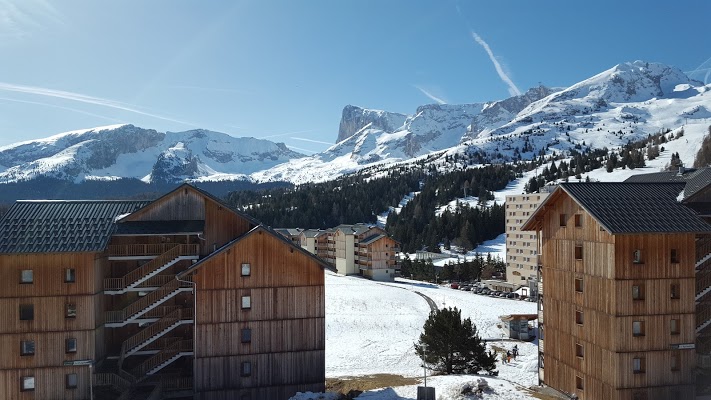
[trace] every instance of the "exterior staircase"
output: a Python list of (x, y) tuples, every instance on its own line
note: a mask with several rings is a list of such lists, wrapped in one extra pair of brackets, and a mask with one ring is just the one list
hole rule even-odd
[(157, 340), (179, 326), (185, 324), (193, 323), (194, 310), (191, 308), (176, 308), (174, 310), (123, 342), (118, 365), (120, 369), (125, 358), (134, 354)]
[(185, 292), (192, 291), (192, 285), (186, 282), (182, 282), (174, 279), (160, 287), (121, 310), (113, 311), (107, 311), (105, 314), (105, 327), (122, 327), (129, 323), (133, 323), (139, 318), (181, 292)]
[(141, 266), (131, 271), (122, 277), (116, 278), (106, 278), (104, 281), (104, 290), (106, 294), (122, 294), (132, 290), (140, 290), (138, 286), (181, 260), (197, 260), (199, 257), (199, 245), (178, 244)]
[(696, 270), (696, 294), (695, 298), (696, 302), (696, 330), (697, 336), (710, 336), (700, 334), (711, 325), (711, 237), (707, 236), (701, 236), (696, 241), (696, 262), (695, 266)]
[(168, 346), (136, 367), (131, 371), (131, 375), (139, 377), (139, 381), (145, 379), (150, 375), (154, 374), (166, 367), (178, 359), (183, 356), (191, 356), (194, 354), (193, 345), (193, 340), (178, 340)]

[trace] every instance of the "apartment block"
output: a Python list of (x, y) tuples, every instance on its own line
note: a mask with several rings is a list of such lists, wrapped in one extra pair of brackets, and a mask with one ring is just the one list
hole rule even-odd
[(505, 207), (506, 215), (506, 282), (516, 285), (528, 286), (530, 282), (535, 284), (538, 272), (538, 252), (536, 232), (522, 231), (521, 227), (536, 210), (549, 194), (544, 191), (536, 193), (506, 196), (506, 203)]

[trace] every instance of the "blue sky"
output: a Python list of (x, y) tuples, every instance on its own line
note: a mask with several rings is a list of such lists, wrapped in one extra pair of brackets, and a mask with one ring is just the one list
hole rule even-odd
[[(704, 16), (711, 15), (711, 2), (703, 0), (650, 3), (646, 1), (604, 1), (586, 2), (554, 1), (360, 0), (247, 1), (127, 0), (111, 2), (88, 0), (53, 2), (46, 0), (0, 0), (0, 145), (71, 130), (128, 122), (146, 128), (175, 131), (202, 128), (243, 136), (270, 138), (307, 154), (326, 149), (336, 138), (342, 108), (347, 104), (412, 114), (418, 105), (437, 102), (462, 103), (498, 100), (537, 85), (568, 86), (620, 63), (639, 59), (676, 65), (684, 71), (711, 67), (711, 39)], [(701, 69), (693, 75), (702, 81), (709, 70)]]

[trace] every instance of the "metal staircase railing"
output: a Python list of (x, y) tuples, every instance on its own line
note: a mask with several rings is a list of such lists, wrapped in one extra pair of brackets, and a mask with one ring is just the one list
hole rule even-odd
[(138, 351), (172, 330), (183, 323), (183, 321), (193, 320), (193, 308), (187, 308), (183, 309), (179, 308), (169, 313), (157, 321), (125, 340), (122, 344), (121, 352), (118, 364), (120, 369), (125, 358)]
[(174, 279), (152, 292), (134, 302), (121, 310), (109, 311), (105, 312), (105, 323), (125, 323), (135, 319), (147, 313), (158, 306), (165, 301), (171, 298), (184, 289), (192, 290), (192, 285), (188, 283), (178, 281)]
[(193, 340), (180, 340), (170, 345), (142, 363), (131, 371), (132, 375), (140, 377), (139, 379), (143, 379), (168, 365), (183, 355), (184, 353), (189, 354), (193, 354)]
[(169, 267), (176, 262), (183, 256), (193, 256), (197, 257), (199, 253), (199, 245), (193, 244), (180, 244), (173, 247), (141, 266), (129, 272), (122, 277), (116, 278), (108, 278), (104, 279), (104, 290), (109, 291), (123, 291), (134, 287), (157, 274), (161, 271)]

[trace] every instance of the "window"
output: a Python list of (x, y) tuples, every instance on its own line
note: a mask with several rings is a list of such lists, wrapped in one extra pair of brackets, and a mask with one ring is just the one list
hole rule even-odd
[(584, 352), (583, 345), (576, 342), (575, 347), (576, 356), (582, 358), (584, 357)]
[(633, 358), (633, 372), (636, 373), (644, 373), (645, 371), (645, 358), (641, 357), (637, 357)]
[(578, 376), (576, 376), (576, 388), (579, 390), (584, 390), (583, 379), (582, 377)]
[(676, 352), (671, 355), (670, 370), (673, 371), (679, 371), (680, 369), (680, 356), (678, 352)]
[(251, 329), (249, 328), (243, 328), (241, 331), (241, 342), (244, 343), (251, 343)]
[(632, 296), (633, 300), (643, 300), (644, 298), (644, 286), (640, 285), (633, 285), (632, 288)]
[(679, 299), (680, 297), (680, 289), (679, 284), (673, 283), (671, 284), (670, 285), (670, 293), (671, 299)]
[(642, 263), (641, 250), (635, 250), (633, 253), (633, 263), (637, 264)]
[(65, 305), (65, 318), (76, 318), (76, 312), (77, 314), (76, 308), (76, 304), (72, 303), (68, 303), (66, 304)]
[(247, 361), (241, 363), (241, 369), (240, 367), (242, 377), (247, 377), (251, 376), (252, 370), (251, 362)]
[(20, 282), (22, 284), (32, 284), (33, 282), (33, 270), (23, 270), (21, 271)]
[(645, 334), (645, 326), (644, 321), (633, 321), (633, 336), (644, 336)]
[(21, 304), (19, 307), (19, 319), (22, 320), (33, 320), (34, 318), (34, 306), (31, 304)]
[(583, 286), (584, 288), (583, 282), (583, 278), (576, 278), (575, 281), (575, 291), (581, 293), (583, 292)]
[(575, 315), (575, 320), (576, 324), (582, 325), (583, 323), (583, 312), (578, 310), (576, 310)]
[(71, 268), (67, 268), (66, 270), (65, 268), (65, 283), (72, 283), (76, 282), (76, 273), (75, 269)]
[(680, 319), (671, 319), (670, 322), (670, 334), (673, 335), (679, 335), (680, 333)]
[(35, 342), (30, 340), (26, 340), (28, 341), (21, 341), (21, 356), (35, 355)]
[(583, 258), (583, 246), (581, 245), (576, 245), (575, 248), (575, 259), (578, 260), (582, 260)]
[(560, 214), (559, 217), (559, 223), (561, 227), (565, 227), (567, 223), (567, 215), (565, 214)]
[(242, 309), (250, 309), (251, 307), (251, 296), (242, 296), (241, 299), (241, 305)]
[(35, 381), (34, 376), (24, 376), (22, 377), (21, 378), (21, 391), (34, 391), (35, 387)]
[(582, 227), (582, 215), (580, 214), (575, 214), (574, 217), (574, 221), (575, 227)]
[(70, 374), (66, 374), (65, 380), (66, 388), (69, 389), (76, 389), (78, 386), (78, 380), (77, 375), (76, 373), (72, 373)]
[(65, 341), (65, 353), (76, 353), (77, 351), (77, 339), (75, 338), (67, 338)]
[(251, 264), (249, 263), (242, 263), (241, 268), (241, 275), (244, 276), (250, 276), (251, 274)]
[(679, 263), (679, 257), (678, 250), (676, 249), (671, 249), (670, 252), (670, 262), (673, 263)]

